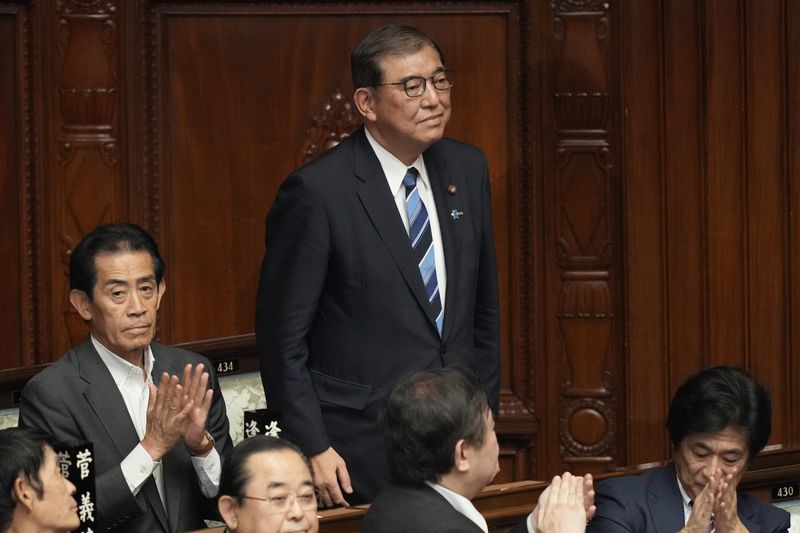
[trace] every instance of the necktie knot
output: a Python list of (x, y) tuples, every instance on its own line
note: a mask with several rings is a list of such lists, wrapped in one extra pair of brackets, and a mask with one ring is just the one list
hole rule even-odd
[(403, 179), (403, 184), (407, 189), (416, 187), (417, 177), (418, 179), (419, 174), (418, 170), (414, 167), (409, 167)]

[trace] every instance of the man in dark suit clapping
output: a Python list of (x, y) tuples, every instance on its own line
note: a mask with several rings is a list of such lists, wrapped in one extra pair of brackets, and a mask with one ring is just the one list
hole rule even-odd
[[(498, 460), (499, 448), (494, 429), (494, 420), (481, 384), (470, 371), (456, 367), (418, 372), (403, 380), (390, 395), (380, 417), (384, 435), (391, 482), (372, 504), (363, 522), (362, 533), (487, 533), (488, 523), (471, 502), (494, 478), (499, 470)], [(567, 472), (554, 478), (552, 483), (541, 495), (536, 507), (528, 518), (513, 528), (510, 533), (584, 533), (586, 519), (594, 513), (592, 476), (576, 477)]]

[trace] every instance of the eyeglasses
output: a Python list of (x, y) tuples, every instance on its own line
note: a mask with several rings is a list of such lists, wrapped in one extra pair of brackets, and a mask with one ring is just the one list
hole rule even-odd
[(295, 493), (277, 494), (263, 498), (243, 495), (241, 498), (267, 502), (268, 506), (275, 512), (282, 513), (287, 512), (297, 500), (298, 505), (305, 511), (317, 509), (317, 499), (315, 491), (307, 493)]
[(442, 92), (448, 91), (453, 85), (454, 81), (454, 69), (442, 69), (433, 75), (427, 78), (419, 76), (411, 77), (399, 82), (378, 84), (373, 86), (402, 85), (404, 90), (408, 97), (413, 98), (417, 98), (425, 94), (427, 81), (431, 81), (432, 85), (437, 91)]

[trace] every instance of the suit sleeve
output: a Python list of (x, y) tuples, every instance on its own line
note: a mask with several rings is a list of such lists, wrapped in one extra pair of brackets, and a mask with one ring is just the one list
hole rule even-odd
[(262, 376), (268, 408), (279, 412), (284, 436), (293, 441), (309, 456), (326, 450), (330, 445), (321, 412), (306, 364), (309, 350), (306, 336), (318, 311), (318, 302), (326, 281), (330, 243), (329, 228), (324, 205), (318, 194), (297, 173), (287, 179), (281, 187), (267, 218), (266, 229), (266, 253), (262, 264), (256, 308), (256, 336)]
[[(57, 387), (42, 382), (32, 381), (24, 388), (20, 401), (20, 410), (19, 423), (20, 427), (32, 428), (46, 433), (61, 441), (85, 441), (75, 423), (69, 408), (59, 396)], [(119, 465), (102, 472), (98, 471), (95, 479), (96, 491), (97, 516), (103, 517), (103, 524), (114, 524), (118, 526), (129, 522), (145, 513), (145, 509), (139, 506), (130, 490)]]
[(637, 513), (632, 514), (629, 504), (632, 495), (620, 489), (623, 485), (614, 483), (602, 482), (595, 486), (595, 498), (596, 512), (586, 529), (586, 533), (627, 533), (642, 532), (646, 530), (646, 525), (644, 519), (638, 520), (635, 517)]
[(214, 390), (211, 407), (206, 422), (206, 427), (210, 434), (214, 437), (216, 450), (219, 454), (223, 464), (232, 452), (233, 448), (229, 430), (229, 421), (226, 412), (226, 406), (219, 385), (218, 379), (213, 365), (207, 360), (203, 360), (209, 373), (209, 387)]
[(474, 345), (476, 353), (476, 366), (480, 378), (486, 389), (491, 407), (496, 417), (499, 409), (499, 369), (500, 365), (499, 352), (499, 305), (497, 271), (497, 265), (492, 220), (492, 203), (488, 170), (485, 159), (483, 159), (483, 181), (481, 195), (481, 239), (474, 325)]

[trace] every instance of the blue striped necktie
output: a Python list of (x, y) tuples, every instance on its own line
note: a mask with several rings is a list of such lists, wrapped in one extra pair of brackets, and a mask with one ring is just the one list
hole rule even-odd
[(439, 290), (435, 261), (435, 252), (428, 212), (419, 195), (416, 184), (419, 174), (416, 168), (410, 167), (402, 180), (406, 190), (406, 204), (409, 222), (409, 235), (414, 255), (426, 289), (428, 300), (436, 316), (436, 322), (438, 331), (441, 337), (443, 321), (443, 312)]

